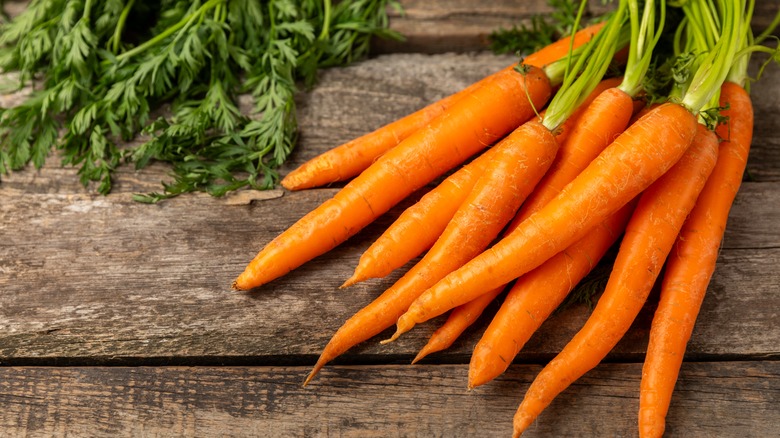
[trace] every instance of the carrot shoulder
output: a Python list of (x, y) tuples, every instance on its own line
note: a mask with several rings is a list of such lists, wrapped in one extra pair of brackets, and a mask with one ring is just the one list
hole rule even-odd
[(718, 129), (719, 136), (725, 140), (721, 142), (717, 164), (698, 199), (697, 204), (686, 221), (668, 261), (662, 285), (660, 300), (652, 322), (646, 358), (644, 363), (640, 388), (639, 426), (640, 437), (659, 437), (663, 435), (666, 416), (681, 363), (698, 313), (716, 264), (723, 235), (731, 206), (741, 183), (752, 139), (753, 123), (753, 110), (749, 95), (741, 86), (727, 81), (721, 88), (721, 106), (730, 106), (723, 114), (729, 117), (728, 125), (721, 125)]
[(283, 275), (311, 259), (328, 251), (359, 231), (408, 195), (505, 135), (534, 115), (534, 106), (539, 107), (547, 101), (551, 92), (549, 80), (539, 68), (530, 68), (526, 75), (510, 70), (494, 77), (415, 134), (409, 137), (348, 184), (333, 197), (305, 216), (263, 248), (233, 284), (234, 289), (245, 290), (257, 287)]
[[(365, 340), (391, 326), (411, 302), (429, 286), (483, 250), (498, 234), (516, 212), (522, 202), (550, 165), (559, 146), (553, 134), (537, 121), (532, 120), (519, 128), (495, 146), (499, 152), (456, 213), (441, 236), (424, 258), (378, 298), (347, 321), (338, 331), (326, 347), (307, 381), (328, 361), (358, 342)], [(413, 234), (407, 238), (415, 239)]]
[[(452, 106), (465, 96), (471, 93), (495, 76), (516, 67), (512, 65), (499, 72), (483, 79), (456, 93), (427, 106), (422, 109), (378, 129), (330, 150), (306, 162), (283, 178), (281, 185), (289, 190), (298, 190), (320, 186), (335, 182), (350, 179), (366, 169), (383, 154), (423, 127)], [(566, 56), (571, 39), (567, 37), (553, 43), (524, 59), (524, 64), (541, 68)], [(585, 28), (575, 33), (574, 42), (575, 48), (585, 44), (604, 26), (605, 21)]]
[(688, 214), (691, 210), (717, 159), (718, 143), (716, 136), (700, 124), (699, 130), (691, 146), (677, 164), (643, 193), (628, 224), (608, 283), (594, 310), (583, 327), (554, 359), (548, 363), (531, 384), (514, 418), (514, 435), (520, 435), (561, 391), (599, 363), (625, 334), (644, 304)]
[(557, 196), (544, 207), (532, 215), (501, 241), (437, 283), (419, 297), (398, 321), (398, 332), (403, 333), (418, 323), (423, 322), (448, 310), (471, 300), (528, 272), (580, 239), (599, 223), (621, 208), (667, 171), (682, 155), (691, 143), (697, 130), (696, 117), (682, 105), (667, 103), (655, 109), (631, 126), (610, 145), (573, 181)]

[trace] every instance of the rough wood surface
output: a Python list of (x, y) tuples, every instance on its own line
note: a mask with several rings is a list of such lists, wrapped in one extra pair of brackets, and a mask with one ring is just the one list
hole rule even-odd
[[(132, 202), (131, 193), (158, 190), (168, 168), (158, 163), (144, 170), (120, 169), (112, 196), (102, 197), (80, 186), (74, 169), (61, 167), (54, 155), (40, 172), (31, 169), (3, 176), (0, 185), (0, 366), (0, 436), (492, 436), (508, 434), (512, 414), (539, 365), (558, 352), (590, 314), (586, 306), (575, 306), (553, 316), (533, 337), (508, 373), (497, 381), (471, 392), (462, 391), (470, 349), (487, 321), (486, 316), (447, 352), (431, 355), (422, 366), (405, 366), (437, 324), (427, 324), (384, 347), (372, 341), (357, 347), (326, 368), (308, 389), (299, 384), (336, 327), (398, 278), (371, 281), (346, 290), (336, 289), (356, 265), (359, 255), (411, 199), (332, 252), (253, 293), (232, 293), (227, 286), (263, 244), (335, 192), (334, 187), (293, 194), (282, 190), (243, 192), (224, 200), (193, 194), (150, 206)], [(770, 67), (761, 82), (752, 85), (757, 117), (749, 168), (751, 182), (744, 183), (732, 212), (718, 266), (692, 338), (669, 417), (669, 436), (775, 437), (779, 426), (780, 329), (778, 325), (780, 244), (780, 123), (774, 115), (780, 107), (780, 69)], [(378, 51), (459, 52), (435, 55), (417, 53), (382, 55), (346, 68), (325, 70), (317, 87), (298, 96), (301, 143), (282, 173), (319, 153), (413, 111), (513, 62), (513, 58), (466, 52), (483, 47), (488, 30), (548, 10), (543, 0), (492, 2), (488, 5), (458, 0), (426, 2), (403, 0), (407, 15), (393, 17), (392, 26), (408, 35), (406, 45), (380, 47)], [(628, 334), (604, 363), (565, 392), (531, 429), (530, 436), (635, 436), (636, 394), (655, 294)], [(757, 2), (756, 27), (766, 26), (780, 4), (765, 0)], [(2, 96), (3, 105), (25, 96)], [(71, 365), (61, 369), (28, 365)], [(98, 365), (148, 365), (129, 368)], [(158, 366), (192, 364), (195, 368)]]
[[(403, 42), (378, 40), (374, 45), (374, 50), (379, 53), (390, 52), (394, 53), (409, 52), (435, 53), (473, 51), (488, 48), (490, 34), (498, 28), (510, 29), (514, 26), (530, 25), (531, 17), (537, 14), (547, 15), (554, 11), (547, 0), (500, 0), (488, 2), (477, 2), (465, 0), (400, 0), (403, 11), (391, 10), (390, 26), (407, 37)], [(780, 4), (773, 0), (756, 0), (753, 27), (757, 30), (765, 29), (780, 9)], [(601, 15), (615, 6), (606, 2), (590, 1), (587, 6), (589, 16)]]
[[(126, 358), (189, 358), (230, 356), (251, 357), (270, 363), (286, 355), (291, 361), (310, 361), (344, 320), (391, 284), (397, 276), (339, 291), (338, 286), (349, 276), (363, 250), (377, 237), (403, 205), (340, 247), (253, 293), (232, 293), (227, 286), (259, 248), (308, 211), (335, 192), (335, 188), (301, 192), (235, 206), (206, 196), (186, 196), (153, 206), (133, 202), (128, 194), (101, 196), (47, 194), (25, 194), (2, 188), (0, 263), (0, 360), (11, 363), (38, 358), (108, 361)], [(773, 323), (780, 305), (775, 291), (780, 277), (775, 267), (780, 261), (780, 235), (775, 224), (780, 214), (780, 183), (745, 183), (729, 226), (728, 237), (691, 348), (690, 354), (779, 355), (780, 327)], [(557, 317), (526, 350), (528, 357), (546, 356), (558, 350), (588, 315), (582, 306)], [(404, 336), (401, 342), (380, 347), (371, 342), (354, 354), (410, 357), (430, 331), (430, 326)], [(635, 356), (642, 352), (647, 320), (615, 353)], [(461, 343), (455, 352), (461, 361), (470, 346)]]
[[(77, 436), (104, 437), (124, 436), (319, 437), (469, 437), (510, 436), (512, 415), (539, 366), (515, 365), (505, 375), (483, 387), (465, 391), (465, 366), (408, 366), (342, 367), (327, 370), (306, 389), (299, 384), (308, 370), (294, 367), (208, 368), (0, 368), (0, 429), (9, 436), (52, 437)], [(765, 437), (776, 436), (780, 398), (780, 362), (725, 362), (684, 364), (667, 420), (667, 436), (704, 437)], [(642, 369), (639, 364), (605, 364), (592, 371), (559, 396), (524, 436), (533, 437), (636, 436), (637, 390)]]

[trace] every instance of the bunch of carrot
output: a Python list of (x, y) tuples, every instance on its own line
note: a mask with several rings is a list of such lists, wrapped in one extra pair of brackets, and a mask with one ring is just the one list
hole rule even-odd
[[(393, 285), (342, 325), (326, 346), (305, 384), (330, 360), (396, 324), (393, 340), (416, 325), (451, 310), (451, 315), (414, 360), (448, 347), (513, 280), (505, 299), (474, 350), (467, 379), (470, 389), (501, 375), (533, 333), (619, 238), (623, 236), (606, 288), (587, 323), (531, 384), (514, 418), (515, 436), (521, 434), (558, 393), (600, 362), (628, 330), (665, 265), (660, 302), (653, 321), (640, 390), (639, 435), (660, 436), (685, 347), (712, 274), (729, 211), (744, 171), (752, 133), (752, 109), (746, 89), (748, 53), (768, 49), (755, 44), (748, 28), (753, 4), (744, 0), (691, 0), (683, 3), (684, 25), (675, 33), (675, 55), (696, 54), (684, 79), (671, 84), (664, 103), (648, 102), (645, 88), (652, 63), (661, 63), (653, 52), (665, 26), (666, 6), (664, 1), (621, 0), (608, 18), (555, 43), (445, 99), (311, 160), (281, 181), (287, 189), (297, 190), (350, 179), (343, 189), (265, 246), (232, 285), (239, 291), (259, 287), (339, 245), (416, 190), (461, 165), (400, 216), (362, 256), (354, 273), (341, 287), (388, 274), (423, 253), (423, 257)], [(622, 78), (602, 79), (608, 67), (627, 44), (628, 53)]]

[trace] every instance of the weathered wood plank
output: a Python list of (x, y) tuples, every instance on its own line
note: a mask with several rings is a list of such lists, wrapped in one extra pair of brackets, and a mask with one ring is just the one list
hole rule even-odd
[[(133, 363), (152, 358), (188, 363), (205, 358), (254, 358), (270, 365), (277, 359), (309, 364), (339, 325), (393, 282), (399, 274), (343, 290), (336, 289), (349, 276), (360, 255), (403, 206), (396, 209), (340, 247), (254, 293), (232, 293), (227, 286), (258, 250), (294, 221), (334, 193), (334, 189), (312, 190), (234, 207), (206, 195), (182, 197), (154, 206), (133, 203), (128, 193), (107, 196), (24, 194), (2, 187), (0, 191), (0, 319), (0, 361), (16, 363), (102, 362)], [(775, 291), (780, 281), (776, 267), (780, 260), (780, 234), (774, 225), (780, 214), (780, 186), (776, 183), (745, 183), (729, 227), (729, 234), (691, 350), (692, 356), (719, 354), (771, 356), (780, 354), (780, 328), (774, 323), (779, 305)], [(526, 358), (546, 357), (560, 349), (588, 314), (585, 308), (574, 308), (553, 319), (525, 350)], [(428, 324), (386, 347), (370, 342), (348, 354), (346, 362), (381, 362), (412, 357), (432, 328)], [(616, 350), (616, 357), (634, 357), (643, 351), (647, 320)], [(476, 332), (439, 360), (465, 361)]]
[[(523, 393), (540, 368), (534, 365), (516, 365), (494, 382), (470, 392), (465, 390), (466, 366), (427, 366), (338, 367), (327, 370), (306, 389), (299, 385), (308, 370), (301, 368), (265, 367), (237, 368), (0, 368), (0, 428), (10, 436), (168, 436), (365, 437), (410, 436), (441, 437), (510, 436), (511, 419)], [(667, 420), (668, 436), (705, 437), (774, 437), (780, 424), (777, 408), (780, 398), (780, 362), (684, 363)], [(524, 436), (635, 437), (641, 364), (603, 364), (592, 371), (558, 397)]]
[[(531, 17), (537, 14), (547, 15), (554, 11), (547, 0), (500, 0), (488, 2), (473, 2), (466, 0), (400, 0), (403, 12), (391, 11), (390, 27), (406, 37), (404, 42), (377, 40), (374, 45), (374, 51), (382, 53), (416, 52), (433, 53), (473, 51), (485, 49), (489, 44), (489, 34), (500, 28), (509, 29), (517, 25), (530, 25)], [(756, 0), (753, 24), (754, 29), (761, 30), (766, 28), (780, 8), (779, 4), (772, 0)], [(612, 9), (615, 5), (591, 0), (588, 5), (589, 16), (600, 15)]]

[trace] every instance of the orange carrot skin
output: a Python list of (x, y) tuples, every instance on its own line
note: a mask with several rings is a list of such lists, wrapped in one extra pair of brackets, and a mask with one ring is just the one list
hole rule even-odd
[(520, 127), (494, 147), (501, 152), (491, 163), (470, 194), (451, 220), (444, 232), (424, 258), (379, 297), (347, 321), (337, 332), (326, 347), (309, 377), (313, 376), (323, 365), (352, 346), (373, 336), (393, 325), (397, 318), (422, 291), (484, 249), (498, 234), (516, 212), (522, 202), (550, 165), (557, 151), (558, 145), (554, 135), (537, 121), (533, 120)]
[(512, 71), (503, 72), (467, 96), (424, 128), (418, 131), (382, 157), (330, 199), (301, 219), (263, 248), (233, 284), (233, 289), (246, 290), (257, 287), (285, 274), (309, 260), (328, 251), (359, 231), (408, 195), (505, 135), (534, 115), (533, 106), (542, 106), (550, 96), (550, 83), (543, 71), (531, 67), (525, 75)]
[(634, 102), (631, 96), (617, 88), (611, 88), (604, 91), (586, 108), (566, 141), (562, 146), (551, 169), (539, 184), (539, 188), (531, 194), (513, 221), (514, 226), (548, 203), (553, 198), (584, 169), (619, 135), (627, 128), (632, 115)]
[(432, 353), (444, 350), (450, 347), (461, 334), (480, 317), (484, 310), (502, 292), (503, 288), (497, 288), (475, 299), (452, 310), (444, 324), (433, 333), (426, 344), (420, 351), (412, 362), (413, 364)]
[[(405, 210), (361, 256), (354, 274), (340, 287), (346, 287), (366, 279), (384, 277), (430, 248), (441, 234), (496, 153), (497, 147), (488, 150), (479, 157), (447, 178), (435, 188), (428, 192), (416, 203)], [(415, 235), (415, 239), (409, 239), (410, 232)]]
[(377, 158), (428, 123), (449, 108), (458, 100), (481, 85), (477, 82), (459, 92), (427, 106), (407, 116), (314, 157), (286, 175), (281, 181), (281, 185), (285, 188), (292, 191), (312, 188), (350, 179), (369, 167)]
[[(367, 168), (382, 155), (447, 110), (465, 96), (471, 93), (498, 74), (514, 68), (516, 63), (501, 71), (473, 84), (466, 88), (409, 115), (376, 130), (328, 151), (306, 162), (283, 178), (281, 185), (289, 190), (300, 190), (320, 186), (354, 177)], [(564, 38), (525, 58), (524, 64), (541, 68), (548, 64), (565, 57), (568, 53), (570, 38)], [(605, 21), (585, 28), (575, 33), (574, 44), (575, 48), (585, 44), (604, 26)]]
[[(516, 355), (539, 326), (560, 304), (573, 287), (589, 272), (621, 233), (633, 207), (627, 205), (581, 240), (522, 277), (515, 284), (474, 350), (469, 371), (469, 387), (475, 387), (486, 383), (504, 372)], [(616, 88), (623, 79), (617, 78), (612, 88), (602, 90), (594, 100), (584, 108), (570, 135), (562, 145), (551, 168), (517, 214), (510, 225), (509, 230), (516, 228), (521, 222), (540, 209), (559, 193), (629, 125), (636, 103), (628, 94)]]
[(668, 103), (658, 107), (631, 126), (610, 145), (573, 181), (554, 199), (519, 225), (515, 230), (495, 245), (437, 283), (419, 297), (398, 321), (398, 331), (402, 333), (410, 329), (416, 323), (424, 322), (528, 272), (580, 239), (590, 230), (626, 204), (667, 171), (682, 155), (691, 143), (697, 131), (696, 117), (680, 105)]
[[(602, 150), (619, 134), (625, 129), (629, 118), (636, 105), (628, 95), (614, 88), (620, 84), (623, 78), (610, 78), (602, 81), (597, 86), (561, 127), (555, 132), (561, 147), (551, 168), (537, 186), (513, 220), (507, 230), (512, 231), (520, 221), (543, 206), (582, 170)], [(462, 332), (475, 321), (485, 308), (504, 288), (498, 287), (468, 303), (455, 308), (440, 329), (433, 333), (415, 361), (428, 354), (448, 348)], [(580, 156), (588, 154), (585, 158), (580, 158), (580, 166), (562, 166), (560, 162), (571, 163), (574, 159), (572, 149), (578, 152)], [(593, 125), (599, 117), (608, 119), (608, 124), (601, 123), (599, 134), (593, 134)], [(579, 146), (587, 141), (588, 147)]]
[(739, 188), (747, 161), (752, 138), (753, 124), (753, 109), (749, 95), (741, 86), (727, 81), (721, 88), (721, 106), (729, 105), (729, 109), (723, 113), (729, 117), (729, 126), (721, 125), (717, 131), (720, 137), (727, 140), (721, 142), (717, 164), (684, 226), (667, 263), (659, 304), (652, 322), (646, 358), (644, 363), (640, 388), (639, 431), (641, 437), (662, 437), (665, 427), (665, 419), (683, 358), (695, 321), (715, 267), (730, 208)]
[(594, 310), (583, 327), (554, 359), (547, 364), (531, 384), (514, 418), (514, 435), (520, 435), (552, 401), (556, 396), (573, 382), (600, 363), (624, 335), (643, 306), (655, 282), (687, 216), (693, 208), (700, 193), (717, 161), (718, 141), (714, 133), (700, 125), (693, 143), (677, 164), (643, 193), (629, 222), (607, 285)]
[[(342, 288), (370, 278), (384, 277), (430, 248), (443, 231), (449, 221), (483, 172), (486, 165), (493, 157), (496, 148), (491, 148), (480, 156), (445, 179), (441, 184), (424, 195), (417, 203), (405, 210), (391, 226), (363, 253), (353, 276), (344, 283)], [(564, 144), (587, 106), (603, 91), (619, 85), (621, 78), (611, 78), (602, 81), (569, 118), (555, 133), (559, 144)], [(411, 242), (407, 237), (413, 231), (417, 237)]]
[(521, 277), (510, 290), (501, 306), (475, 347), (470, 362), (468, 378), (468, 387), (472, 388), (487, 383), (505, 371), (531, 336), (562, 302), (576, 284), (590, 272), (622, 233), (635, 206), (635, 202), (631, 202), (598, 226), (582, 239), (558, 254), (537, 268)]

